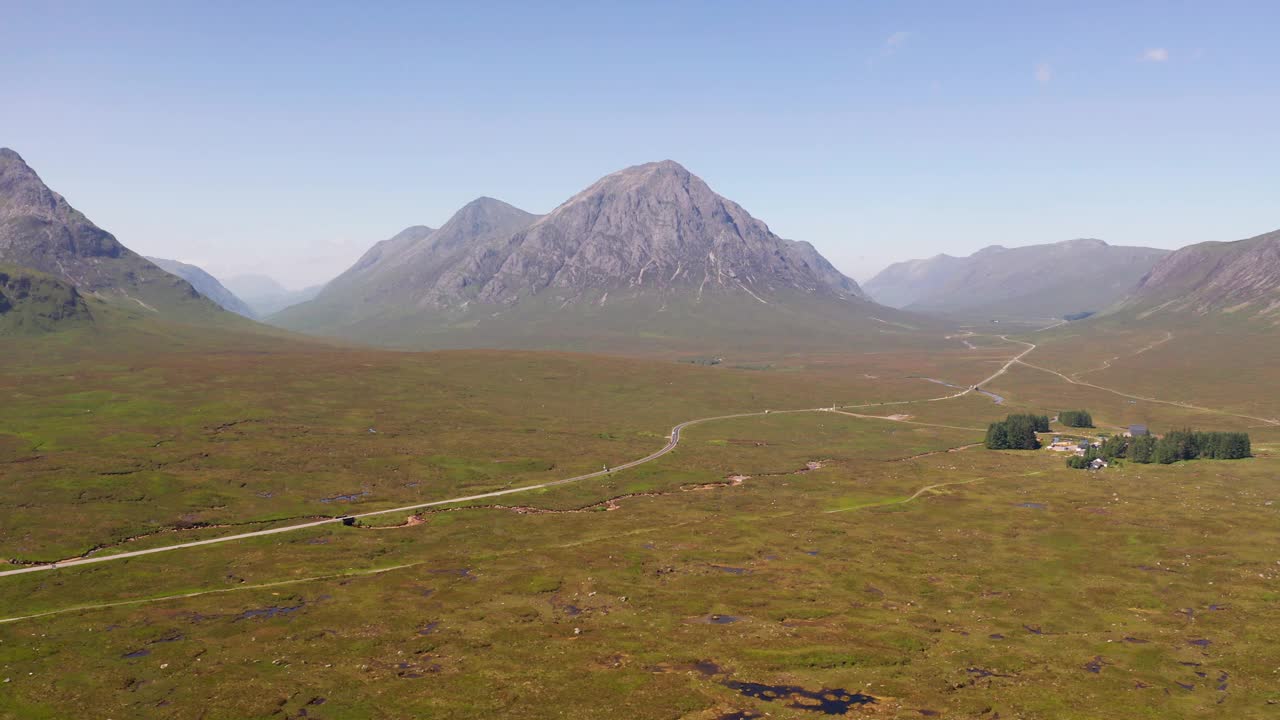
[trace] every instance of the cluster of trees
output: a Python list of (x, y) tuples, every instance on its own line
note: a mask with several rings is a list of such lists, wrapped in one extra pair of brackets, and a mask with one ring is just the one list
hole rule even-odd
[(1087, 469), (1098, 456), (1096, 449), (1092, 449), (1083, 455), (1075, 455), (1068, 457), (1066, 463), (1068, 467), (1075, 469)]
[(1059, 413), (1058, 418), (1060, 423), (1067, 427), (1084, 428), (1090, 428), (1094, 427), (1091, 415), (1087, 410), (1064, 410)]
[(1168, 464), (1184, 460), (1205, 459), (1238, 459), (1251, 457), (1251, 441), (1248, 433), (1230, 432), (1200, 432), (1186, 429), (1170, 432), (1157, 440), (1149, 437), (1134, 438), (1129, 453), (1131, 461)]
[(1041, 445), (1036, 432), (1049, 432), (1049, 417), (1044, 415), (1017, 414), (1009, 416), (1003, 421), (990, 424), (985, 441), (986, 447), (990, 449), (1019, 449), (1032, 450), (1039, 449)]
[(1146, 464), (1150, 463), (1169, 464), (1185, 460), (1204, 459), (1238, 459), (1251, 457), (1251, 441), (1248, 433), (1230, 432), (1203, 432), (1187, 429), (1170, 432), (1159, 439), (1151, 435), (1135, 437), (1112, 436), (1104, 440), (1099, 448), (1092, 448), (1082, 456), (1075, 456), (1068, 459), (1068, 467), (1085, 468), (1097, 457), (1109, 461), (1122, 457), (1130, 462)]

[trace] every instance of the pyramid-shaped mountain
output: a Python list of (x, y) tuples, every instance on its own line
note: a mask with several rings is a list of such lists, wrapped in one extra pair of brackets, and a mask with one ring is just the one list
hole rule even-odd
[(599, 346), (611, 339), (646, 337), (674, 340), (738, 334), (770, 336), (823, 332), (835, 336), (869, 329), (868, 316), (895, 313), (867, 300), (855, 282), (841, 274), (809, 244), (782, 239), (738, 205), (714, 192), (706, 183), (675, 162), (665, 161), (628, 168), (604, 177), (544, 216), (530, 214), (488, 197), (471, 202), (438, 230), (415, 226), (377, 245), (312, 301), (287, 310), (273, 319), (285, 327), (387, 344), (409, 346)]

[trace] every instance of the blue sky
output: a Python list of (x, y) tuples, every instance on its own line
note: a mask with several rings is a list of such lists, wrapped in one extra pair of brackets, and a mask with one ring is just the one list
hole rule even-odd
[(199, 263), (218, 275), (263, 271), (293, 286), (322, 281), (343, 270), (370, 245), (411, 224), (439, 225), (474, 196), (489, 195), (544, 213), (603, 174), (635, 163), (675, 158), (785, 237), (809, 240), (843, 270), (861, 280), (895, 260), (1084, 237), (1164, 247), (1245, 237), (1280, 228), (1280, 54), (1274, 52), (1280, 2), (922, 2), (350, 3), (69, 3), (52, 1), (8, 5), (0, 29), (0, 144), (14, 148), (79, 209), (137, 251)]

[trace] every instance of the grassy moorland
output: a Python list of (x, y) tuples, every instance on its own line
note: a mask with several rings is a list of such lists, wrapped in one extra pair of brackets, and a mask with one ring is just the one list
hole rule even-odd
[(472, 351), (419, 354), (343, 349), (259, 336), (247, 350), (229, 351), (196, 338), (180, 351), (154, 352), (147, 337), (87, 353), (61, 335), (40, 343), (11, 341), (5, 348), (8, 365), (0, 383), (7, 410), (0, 418), (0, 505), (7, 521), (0, 527), (0, 558), (30, 561), (64, 559), (152, 534), (210, 526), (235, 526), (393, 507), (563, 478), (639, 458), (661, 447), (673, 424), (693, 418), (731, 413), (931, 397), (949, 390), (915, 377), (939, 372), (940, 363), (961, 381), (971, 382), (990, 372), (1008, 350), (978, 353), (868, 355), (842, 362), (830, 354), (807, 358), (755, 355), (742, 358), (749, 368), (558, 354)]
[(1146, 318), (1116, 316), (1067, 325), (1043, 333), (1017, 336), (1041, 344), (1029, 362), (1061, 372), (1073, 379), (1138, 395), (1280, 420), (1280, 398), (1266, 390), (1276, 384), (1276, 368), (1280, 366), (1280, 344), (1273, 324), (1218, 313), (1208, 318), (1158, 315)]
[(1088, 407), (1103, 430), (1130, 422), (1234, 430), (1248, 421), (1156, 403), (1136, 404), (1018, 365), (989, 385), (1006, 404), (979, 396), (878, 406), (954, 392), (921, 376), (965, 386), (986, 377), (1022, 347), (988, 338), (934, 353), (759, 355), (744, 367), (553, 354), (480, 352), (408, 354), (329, 348), (261, 337), (249, 351), (219, 352), (196, 341), (176, 353), (113, 346), (92, 355), (23, 343), (0, 383), (8, 408), (0, 428), (4, 555), (20, 558), (59, 557), (162, 529), (125, 545), (166, 544), (232, 530), (222, 525), (340, 514), (570, 476), (652, 452), (677, 421), (743, 411), (870, 404), (847, 412), (775, 413), (692, 426), (675, 451), (650, 464), (600, 479), (345, 527), (339, 524), (80, 567), (0, 578), (0, 616), (22, 619), (0, 624), (0, 717), (62, 718), (92, 706), (101, 717), (314, 718), (479, 717), (816, 717), (820, 711), (877, 717), (1272, 717), (1280, 610), (1274, 547), (1280, 536), (1275, 482), (1280, 436), (1255, 429), (1255, 459), (1073, 471), (1048, 452), (992, 452), (976, 447), (988, 422), (1008, 412)]

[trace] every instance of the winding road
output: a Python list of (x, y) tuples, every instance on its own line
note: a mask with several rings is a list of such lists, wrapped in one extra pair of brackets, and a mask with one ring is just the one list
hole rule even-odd
[(607, 469), (548, 482), (478, 494), (409, 505), (296, 524), (126, 552), (67, 560), (54, 563), (27, 566), (0, 571), (0, 577), (25, 574), (120, 560), (154, 554), (308, 529), (343, 522), (344, 517), (361, 518), (400, 513), (458, 503), (489, 499), (519, 493), (529, 492), (601, 477), (649, 463), (662, 457), (675, 450), (681, 439), (682, 431), (692, 426), (709, 422), (774, 414), (789, 414), (832, 411), (946, 400), (964, 396), (1001, 376), (1015, 363), (1037, 347), (1030, 343), (1021, 343), (1030, 346), (1025, 350), (1005, 363), (998, 371), (978, 384), (949, 395), (933, 398), (833, 407), (751, 412), (707, 417), (685, 421), (674, 426), (664, 447), (644, 457)]

